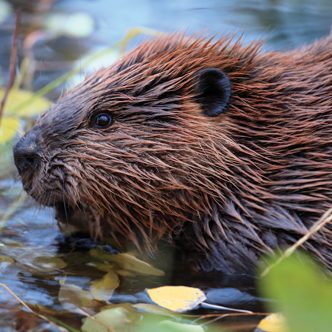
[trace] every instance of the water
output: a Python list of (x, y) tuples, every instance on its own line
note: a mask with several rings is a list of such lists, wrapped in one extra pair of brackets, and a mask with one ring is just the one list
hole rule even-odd
[[(31, 36), (32, 31), (38, 30), (42, 32), (32, 45), (31, 49), (35, 62), (25, 86), (38, 89), (70, 69), (75, 63), (79, 63), (84, 55), (97, 49), (113, 44), (122, 38), (129, 29), (140, 26), (167, 32), (181, 31), (206, 35), (244, 34), (244, 42), (260, 39), (264, 40), (264, 50), (286, 50), (305, 44), (329, 33), (332, 21), (332, 3), (328, 0), (309, 1), (305, 0), (282, 1), (274, 0), (225, 1), (209, 0), (205, 1), (191, 0), (176, 1), (134, 0), (113, 1), (105, 0), (94, 1), (72, 0), (70, 1), (45, 1), (25, 3), (22, 30), (24, 36)], [(60, 287), (64, 281), (69, 284), (78, 286), (82, 290), (89, 289), (90, 282), (102, 277), (105, 273), (101, 268), (101, 262), (90, 254), (87, 250), (78, 252), (62, 244), (62, 238), (55, 224), (52, 210), (38, 207), (29, 199), (18, 208), (12, 208), (20, 194), (20, 185), (13, 170), (11, 176), (7, 176), (0, 181), (0, 221), (5, 215), (7, 220), (0, 234), (0, 269), (1, 283), (7, 284), (14, 293), (34, 310), (48, 317), (55, 317), (72, 326), (80, 328), (83, 315), (78, 309), (83, 294), (73, 295), (64, 302), (63, 293), (68, 294)], [(0, 331), (14, 331), (20, 328), (25, 331), (56, 331), (55, 327), (24, 310), (15, 298), (3, 289), (0, 294)], [(51, 13), (75, 13), (83, 11), (93, 18), (95, 25), (93, 33), (89, 36), (79, 39), (68, 36), (54, 38), (44, 33), (44, 26), (39, 19)], [(147, 287), (155, 287), (169, 282), (168, 276), (164, 277), (147, 276), (140, 273), (126, 270), (114, 263), (114, 270), (122, 273), (117, 295), (118, 302), (127, 300), (126, 295), (136, 294)], [(252, 288), (247, 286), (245, 280), (229, 281), (225, 280), (220, 286), (231, 287), (223, 291), (225, 296), (234, 296), (228, 305), (243, 308), (260, 310), (259, 301), (251, 297), (254, 293)], [(8, 77), (8, 64), (13, 15), (0, 25), (0, 82), (5, 83)], [(239, 317), (223, 320), (223, 326), (228, 326), (234, 331), (252, 331), (261, 316)], [(87, 309), (91, 315), (99, 310), (102, 304), (95, 304)], [(49, 98), (56, 99), (63, 87), (49, 94)], [(130, 42), (129, 49), (141, 41), (141, 37)], [(24, 54), (23, 38), (20, 45), (20, 59)], [(249, 296), (246, 301), (241, 302), (242, 296)], [(12, 1), (16, 4), (21, 1)]]
[(116, 40), (129, 29), (136, 26), (142, 26), (169, 32), (176, 31), (185, 31), (189, 33), (195, 33), (200, 32), (215, 35), (220, 35), (237, 32), (243, 33), (246, 40), (262, 39), (266, 40), (265, 49), (289, 49), (307, 42), (328, 33), (331, 26), (332, 7), (330, 0), (310, 1), (306, 0), (302, 1), (254, 0), (245, 1), (237, 0), (226, 0), (222, 1), (212, 0), (203, 1), (195, 0), (187, 0), (179, 1), (175, 0), (165, 1), (143, 0), (144, 1), (126, 0), (120, 2), (103, 0), (95, 1), (75, 1), (59, 3), (58, 9), (75, 11), (79, 8), (91, 14), (98, 22), (97, 35), (101, 42), (108, 43)]

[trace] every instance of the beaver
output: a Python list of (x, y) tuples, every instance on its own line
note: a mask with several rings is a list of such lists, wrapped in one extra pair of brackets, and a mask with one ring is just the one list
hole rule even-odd
[[(307, 46), (288, 52), (262, 52), (260, 41), (244, 45), (241, 39), (226, 37), (218, 40), (174, 34), (146, 41), (116, 63), (89, 76), (80, 84), (66, 93), (44, 114), (37, 120), (34, 126), (14, 147), (14, 158), (25, 189), (39, 204), (55, 207), (59, 225), (72, 225), (74, 229), (89, 233), (93, 239), (111, 241), (120, 249), (135, 245), (141, 252), (156, 253), (159, 241), (169, 243), (186, 256), (197, 271), (222, 271), (226, 273), (242, 273), (251, 270), (263, 253), (271, 252), (295, 243), (332, 204), (332, 35)], [(328, 224), (302, 245), (330, 270), (332, 266), (332, 226)]]

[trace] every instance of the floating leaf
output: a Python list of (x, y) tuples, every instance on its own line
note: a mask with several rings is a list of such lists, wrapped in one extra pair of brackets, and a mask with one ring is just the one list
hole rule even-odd
[(286, 322), (284, 317), (280, 314), (270, 314), (259, 322), (258, 326), (257, 326), (261, 331), (266, 332), (284, 332), (288, 331), (286, 327)]
[[(6, 103), (5, 107), (4, 114), (8, 116), (29, 117), (37, 115), (45, 111), (50, 107), (51, 103), (50, 101), (31, 92), (16, 89), (12, 89), (9, 94)], [(4, 94), (4, 90), (0, 88), (0, 101)]]
[(119, 279), (117, 274), (111, 271), (106, 274), (100, 279), (92, 282), (91, 283), (90, 291), (94, 299), (102, 301), (109, 301), (113, 292), (119, 285)]
[[(2, 246), (10, 248), (21, 248), (23, 247), (26, 248), (26, 246), (24, 247), (24, 244), (22, 242), (18, 242), (17, 240), (6, 238), (5, 238), (1, 240), (0, 246)], [(11, 210), (11, 207), (7, 208), (10, 210)], [(26, 194), (24, 192), (22, 196)], [(6, 213), (4, 214), (7, 214), (7, 210)], [(20, 196), (19, 199), (21, 198)], [(13, 208), (14, 210), (14, 207)], [(16, 258), (17, 260), (17, 257)]]
[(75, 285), (71, 284), (61, 284), (58, 296), (59, 301), (67, 310), (76, 312), (79, 308), (91, 308), (95, 307), (95, 303), (93, 298), (90, 292), (86, 291)]
[(131, 323), (128, 310), (122, 307), (113, 308), (104, 310), (94, 316), (86, 318), (81, 328), (83, 332), (108, 332), (113, 331), (118, 329), (122, 330), (123, 326)]
[(8, 256), (2, 255), (0, 255), (0, 271), (3, 272), (8, 266), (12, 265), (15, 261), (14, 259)]
[(293, 255), (285, 259), (276, 266), (262, 279), (261, 286), (264, 293), (267, 297), (273, 298), (277, 301), (271, 303), (271, 309), (275, 312), (282, 312), (286, 320), (289, 327), (289, 331), (296, 332), (331, 331), (332, 321), (332, 308), (331, 304), (332, 292), (332, 281), (325, 275), (320, 270), (313, 262), (306, 257), (297, 253), (297, 256)]
[(141, 274), (155, 276), (164, 276), (164, 272), (161, 270), (154, 267), (148, 263), (141, 260), (137, 258), (136, 257), (126, 253), (121, 253), (112, 256), (112, 261), (116, 262), (122, 269), (127, 270)]
[(184, 312), (195, 308), (206, 299), (205, 295), (200, 289), (191, 287), (181, 286), (163, 286), (158, 288), (150, 289), (146, 290), (152, 301), (162, 307), (176, 312)]
[(101, 271), (106, 272), (114, 271), (115, 269), (114, 264), (105, 263), (97, 262), (93, 262), (88, 265), (90, 265)]
[(60, 270), (67, 266), (66, 262), (64, 262), (61, 258), (57, 257), (43, 256), (38, 256), (40, 257), (36, 257), (33, 261), (33, 265), (37, 265), (37, 267), (45, 271), (46, 271)]
[(91, 255), (97, 258), (108, 261), (115, 262), (121, 269), (130, 271), (145, 275), (158, 276), (164, 276), (164, 272), (161, 270), (154, 267), (148, 263), (141, 260), (130, 254), (126, 253), (115, 254), (111, 254), (101, 250), (96, 249), (92, 249), (90, 252)]
[(3, 144), (13, 139), (18, 131), (20, 126), (20, 120), (12, 117), (4, 117), (1, 119), (0, 130), (0, 144)]
[(8, 256), (2, 255), (0, 255), (0, 263), (14, 263), (14, 259)]
[(117, 273), (119, 276), (126, 277), (133, 277), (134, 275), (134, 273), (130, 271), (126, 270), (120, 270), (122, 269), (118, 270), (117, 269)]

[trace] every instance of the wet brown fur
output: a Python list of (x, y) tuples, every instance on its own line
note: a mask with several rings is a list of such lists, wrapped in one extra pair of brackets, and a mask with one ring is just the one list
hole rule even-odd
[[(40, 119), (32, 130), (42, 151), (43, 165), (33, 176), (23, 176), (23, 182), (28, 192), (42, 204), (55, 205), (62, 222), (73, 224), (99, 239), (109, 237), (122, 249), (131, 243), (153, 253), (158, 240), (163, 239), (177, 246), (194, 260), (193, 264), (199, 269), (232, 272), (246, 271), (254, 266), (261, 254), (292, 244), (307, 232), (311, 225), (331, 206), (332, 196), (332, 44), (332, 36), (306, 47), (285, 53), (261, 53), (259, 43), (243, 47), (241, 42), (226, 38), (216, 42), (176, 35), (156, 39), (145, 43), (111, 67), (100, 70), (64, 96)], [(228, 110), (215, 118), (206, 116), (197, 100), (197, 72), (206, 68), (218, 68), (227, 74), (232, 84), (232, 94)], [(332, 226), (328, 225), (302, 246), (332, 270)], [(111, 112), (115, 123), (107, 129), (97, 129), (90, 126), (91, 116), (101, 111)]]

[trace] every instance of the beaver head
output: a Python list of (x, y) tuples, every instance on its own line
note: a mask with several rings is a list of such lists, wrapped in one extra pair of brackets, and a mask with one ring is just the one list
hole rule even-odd
[[(55, 207), (60, 222), (71, 224), (99, 239), (110, 238), (122, 248), (130, 243), (152, 252), (158, 239), (163, 239), (180, 244), (188, 252), (195, 252), (198, 268), (231, 271), (244, 269), (258, 258), (260, 253), (296, 241), (331, 201), (331, 172), (320, 172), (320, 166), (327, 162), (325, 143), (331, 132), (331, 101), (314, 90), (320, 86), (308, 76), (309, 55), (271, 53), (266, 55), (260, 54), (258, 43), (243, 47), (239, 42), (226, 39), (215, 42), (177, 36), (163, 37), (145, 43), (111, 67), (100, 70), (63, 96), (50, 110), (40, 117), (33, 128), (17, 144), (14, 150), (16, 164), (21, 176), (25, 190), (41, 204)], [(312, 111), (316, 103), (324, 99), (319, 111), (326, 121), (315, 120)], [(314, 176), (320, 176), (320, 186), (313, 184)], [(331, 93), (331, 85), (320, 85)], [(321, 236), (312, 241), (323, 243)], [(318, 129), (325, 130), (318, 138)], [(309, 247), (314, 250), (314, 244), (308, 243)]]

